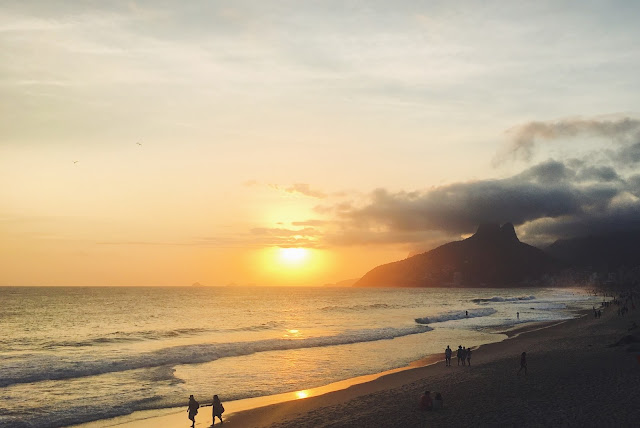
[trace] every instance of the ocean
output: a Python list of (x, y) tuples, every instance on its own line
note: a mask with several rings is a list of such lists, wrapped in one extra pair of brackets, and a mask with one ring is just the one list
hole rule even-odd
[(525, 323), (568, 319), (600, 302), (599, 298), (576, 289), (442, 289), (289, 287), (0, 287), (0, 427), (58, 427), (129, 414), (135, 411), (185, 406), (190, 393), (204, 405), (216, 393), (225, 401), (264, 396), (320, 386), (345, 379), (402, 367), (431, 354), (442, 354), (446, 345), (471, 347), (506, 339), (502, 331)]

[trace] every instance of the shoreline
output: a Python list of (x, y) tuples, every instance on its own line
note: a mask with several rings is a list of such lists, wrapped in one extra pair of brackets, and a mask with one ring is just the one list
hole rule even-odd
[[(412, 374), (400, 375), (403, 373), (426, 368), (443, 362), (444, 358), (442, 354), (429, 354), (405, 366), (380, 372), (345, 379), (317, 387), (277, 394), (243, 399), (224, 402), (226, 412), (224, 416), (225, 426), (237, 427), (258, 426), (264, 425), (251, 425), (258, 422), (252, 413), (259, 412), (263, 409), (281, 405), (287, 406), (305, 401), (319, 398), (332, 394), (337, 394), (340, 400), (346, 399), (350, 400), (380, 389), (376, 382), (385, 377), (384, 388), (388, 387), (386, 378), (398, 375), (398, 380), (404, 380), (413, 378)], [(185, 414), (185, 407), (137, 411), (131, 414), (69, 426), (68, 428), (104, 428), (108, 427), (131, 428), (142, 428), (151, 423), (157, 427), (173, 427), (187, 421)], [(580, 311), (578, 317), (571, 319), (559, 321), (534, 322), (505, 330), (497, 330), (491, 334), (507, 336), (500, 340), (483, 344), (473, 348), (475, 352), (488, 346), (514, 340), (520, 335), (554, 327), (584, 317), (590, 311)], [(196, 422), (196, 426), (211, 427), (210, 403), (202, 404)], [(455, 361), (455, 354), (451, 361)]]
[[(435, 362), (390, 373), (378, 373), (375, 379), (323, 394), (240, 411), (233, 408), (234, 402), (225, 402), (224, 427), (270, 427), (274, 428), (382, 426), (404, 428), (447, 425), (455, 421), (456, 425), (488, 426), (632, 426), (640, 419), (640, 409), (635, 405), (640, 399), (640, 329), (626, 330), (634, 323), (640, 323), (640, 310), (635, 310), (624, 317), (616, 316), (616, 306), (602, 309), (603, 315), (600, 320), (589, 316), (590, 310), (582, 311), (578, 317), (560, 322), (536, 323), (507, 331), (509, 338), (475, 347), (471, 366), (445, 367), (442, 356), (436, 355)], [(116, 425), (126, 428), (190, 426), (184, 406), (172, 414), (134, 421), (130, 419)], [(444, 398), (444, 408), (436, 412), (421, 412), (416, 404), (424, 389), (441, 392)], [(211, 412), (204, 406), (196, 419), (196, 428), (211, 427)], [(528, 376), (518, 375), (520, 352), (527, 351), (529, 371)], [(629, 334), (637, 338), (638, 342), (621, 343)]]

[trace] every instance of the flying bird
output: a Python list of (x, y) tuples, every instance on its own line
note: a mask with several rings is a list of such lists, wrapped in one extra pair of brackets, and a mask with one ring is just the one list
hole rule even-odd
[(79, 162), (78, 160), (74, 160), (73, 163), (75, 164)]
[(140, 142), (135, 143), (140, 146), (142, 146), (142, 143)]

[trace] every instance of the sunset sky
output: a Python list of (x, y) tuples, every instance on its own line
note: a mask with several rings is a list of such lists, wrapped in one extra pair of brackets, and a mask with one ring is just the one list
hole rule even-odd
[(561, 238), (640, 226), (640, 25), (640, 1), (531, 2), (369, 1), (3, 1), (0, 5), (0, 285), (225, 285), (319, 285), (359, 277), (372, 268), (471, 234), (480, 222), (514, 222), (521, 241), (542, 246)]

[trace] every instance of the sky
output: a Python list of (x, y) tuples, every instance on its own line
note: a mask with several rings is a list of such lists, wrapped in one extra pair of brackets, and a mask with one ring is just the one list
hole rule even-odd
[(640, 43), (640, 3), (633, 1), (392, 1), (108, 1), (4, 0), (0, 5), (0, 285), (247, 285), (320, 285), (363, 276), (371, 268), (471, 235), (481, 222), (513, 222), (521, 241), (542, 247), (558, 239), (640, 227)]

